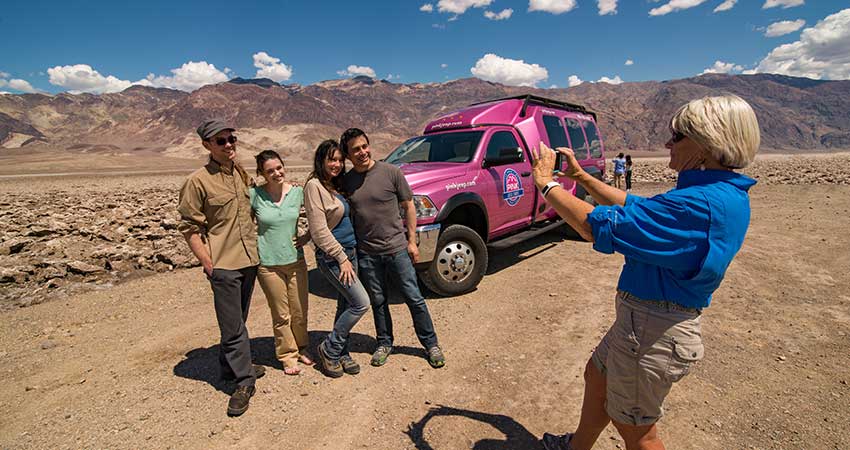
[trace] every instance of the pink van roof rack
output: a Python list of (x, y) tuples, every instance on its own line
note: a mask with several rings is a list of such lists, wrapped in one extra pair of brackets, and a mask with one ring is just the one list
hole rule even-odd
[(530, 104), (553, 107), (570, 111), (578, 112), (591, 115), (594, 119), (594, 121), (597, 121), (597, 116), (595, 112), (588, 110), (585, 106), (558, 100), (532, 95), (523, 95), (489, 100), (482, 102), (474, 103), (468, 106), (473, 106), (502, 101), (509, 100), (523, 100), (523, 105), (519, 115), (525, 118), (527, 106)]

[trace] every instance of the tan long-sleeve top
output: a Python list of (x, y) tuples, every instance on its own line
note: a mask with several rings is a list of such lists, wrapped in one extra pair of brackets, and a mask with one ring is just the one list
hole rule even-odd
[(205, 240), (214, 268), (236, 270), (259, 264), (256, 227), (253, 221), (248, 191), (250, 179), (246, 172), (239, 165), (234, 163), (233, 168), (223, 167), (211, 158), (207, 165), (188, 176), (180, 191), (178, 209), (181, 219), (177, 229), (182, 233), (199, 233)]
[(304, 185), (304, 201), (310, 235), (313, 242), (318, 248), (335, 259), (341, 264), (348, 259), (342, 246), (334, 237), (331, 230), (339, 224), (344, 214), (344, 206), (341, 201), (324, 187), (318, 179), (312, 178)]

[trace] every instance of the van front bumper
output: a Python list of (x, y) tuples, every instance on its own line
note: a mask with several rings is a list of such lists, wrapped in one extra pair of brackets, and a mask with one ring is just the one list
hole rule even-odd
[(419, 226), (416, 229), (416, 240), (419, 251), (419, 263), (429, 262), (433, 260), (436, 253), (436, 249), (441, 227), (441, 224), (431, 224), (427, 225)]

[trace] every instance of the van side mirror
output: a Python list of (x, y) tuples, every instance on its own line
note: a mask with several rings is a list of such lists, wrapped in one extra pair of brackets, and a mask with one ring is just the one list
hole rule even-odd
[(523, 161), (523, 155), (521, 147), (514, 147), (512, 148), (500, 148), (497, 156), (488, 156), (484, 161), (483, 166), (485, 167), (501, 166), (499, 165), (518, 163)]

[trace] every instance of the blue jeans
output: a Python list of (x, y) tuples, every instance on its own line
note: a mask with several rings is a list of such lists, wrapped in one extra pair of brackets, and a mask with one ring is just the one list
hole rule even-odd
[(371, 255), (358, 251), (360, 278), (368, 291), (371, 299), (376, 330), (376, 338), (379, 346), (393, 346), (393, 332), (392, 321), (386, 291), (388, 276), (394, 277), (397, 281), (404, 299), (410, 311), (415, 331), (420, 342), (426, 349), (437, 345), (437, 338), (429, 311), (418, 286), (416, 273), (406, 248), (394, 254), (386, 255)]
[[(330, 358), (336, 360), (343, 356), (349, 355), (349, 337), (352, 329), (366, 312), (369, 306), (369, 297), (363, 285), (356, 276), (351, 286), (345, 286), (339, 281), (340, 266), (337, 261), (320, 250), (316, 250), (316, 256), (317, 266), (322, 274), (337, 291), (337, 309), (334, 322), (334, 326), (326, 341), (324, 350)], [(345, 249), (347, 257), (352, 264), (356, 273), (358, 266), (356, 250), (352, 249)]]

